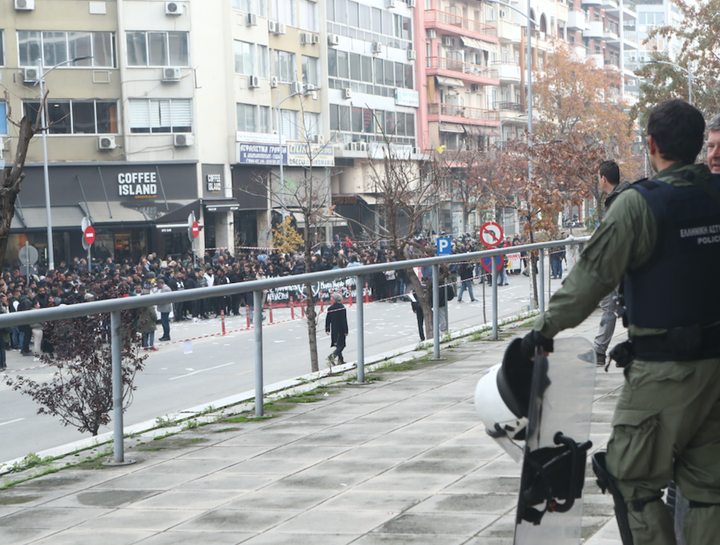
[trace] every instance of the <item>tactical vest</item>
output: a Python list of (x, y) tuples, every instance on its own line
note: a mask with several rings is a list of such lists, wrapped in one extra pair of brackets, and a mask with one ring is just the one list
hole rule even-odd
[[(720, 267), (720, 205), (705, 191), (695, 186), (675, 186), (661, 181), (649, 180), (634, 183), (630, 187), (643, 195), (655, 218), (657, 233), (657, 242), (652, 255), (640, 269), (626, 275), (624, 279), (624, 294), (628, 321), (640, 327), (667, 329), (697, 327), (706, 327), (720, 320), (720, 284), (715, 277)], [(709, 184), (720, 191), (720, 177), (712, 175)], [(696, 271), (703, 271), (699, 278)]]

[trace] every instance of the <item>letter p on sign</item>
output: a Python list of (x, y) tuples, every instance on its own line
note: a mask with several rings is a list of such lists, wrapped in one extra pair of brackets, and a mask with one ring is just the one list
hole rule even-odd
[(451, 237), (438, 237), (436, 241), (437, 247), (437, 256), (444, 255), (451, 255), (452, 251), (451, 250)]

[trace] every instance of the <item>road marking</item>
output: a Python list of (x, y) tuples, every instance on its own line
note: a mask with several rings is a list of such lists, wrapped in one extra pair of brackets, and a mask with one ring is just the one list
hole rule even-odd
[(206, 371), (212, 370), (220, 368), (231, 365), (232, 365), (236, 362), (231, 362), (229, 363), (220, 365), (213, 367), (208, 368), (194, 371), (193, 372), (178, 376), (170, 378), (169, 380), (173, 380), (190, 376)]
[(18, 422), (24, 420), (24, 418), (19, 418), (17, 419), (1, 423), (0, 422), (0, 426), (7, 425), (5, 424), (10, 424), (16, 422)]

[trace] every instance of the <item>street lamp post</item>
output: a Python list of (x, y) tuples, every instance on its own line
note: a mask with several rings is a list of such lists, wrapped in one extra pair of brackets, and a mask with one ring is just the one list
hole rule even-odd
[(688, 76), (688, 89), (689, 103), (691, 106), (693, 102), (692, 87), (692, 83), (693, 75), (689, 68), (686, 69), (674, 63), (669, 62), (665, 61), (655, 60), (651, 60), (645, 64), (662, 64), (674, 67), (685, 72)]
[(280, 111), (281, 113), (280, 107), (283, 102), (295, 96), (309, 94), (318, 90), (318, 88), (314, 87), (311, 89), (299, 91), (290, 94), (281, 100), (280, 97), (280, 91), (278, 88), (278, 101), (276, 107), (276, 115), (278, 130), (279, 154), (279, 169), (281, 193), (281, 201), (283, 221), (287, 215), (287, 210), (285, 200), (284, 170), (282, 150), (283, 142), (281, 116)]
[(44, 188), (45, 192), (47, 232), (48, 244), (48, 271), (54, 270), (54, 251), (52, 235), (51, 207), (50, 200), (49, 177), (47, 146), (47, 131), (45, 109), (46, 111), (46, 104), (44, 100), (44, 79), (50, 72), (63, 65), (93, 57), (90, 56), (81, 56), (56, 64), (46, 72), (42, 74), (42, 58), (38, 58), (38, 79), (35, 85), (39, 85), (40, 97), (41, 118), (43, 153)]

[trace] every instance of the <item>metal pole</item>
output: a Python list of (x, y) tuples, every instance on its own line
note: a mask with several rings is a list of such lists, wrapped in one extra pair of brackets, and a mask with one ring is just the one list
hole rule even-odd
[(253, 315), (255, 344), (256, 351), (255, 356), (255, 413), (257, 417), (263, 416), (263, 395), (264, 391), (263, 382), (263, 345), (262, 322), (262, 290), (253, 292), (254, 311)]
[(286, 215), (285, 189), (284, 182), (284, 169), (282, 151), (282, 130), (280, 106), (281, 102), (280, 97), (280, 91), (278, 88), (277, 97), (278, 95), (277, 114), (279, 146), (279, 169), (280, 181), (281, 199), (283, 220), (285, 219)]
[(491, 311), (492, 315), (492, 340), (498, 340), (498, 293), (497, 278), (498, 274), (497, 267), (497, 262), (498, 256), (494, 256), (489, 259), (491, 259), (492, 299)]
[(364, 364), (364, 296), (363, 298), (364, 282), (362, 276), (356, 276), (356, 297), (357, 307), (356, 311), (357, 315), (357, 381), (360, 383), (365, 383)]
[(49, 175), (47, 145), (47, 126), (45, 113), (44, 90), (44, 76), (42, 73), (42, 60), (38, 58), (38, 66), (40, 98), (42, 135), (43, 151), (43, 163), (44, 183), (46, 207), (47, 236), (48, 240), (48, 271), (54, 270), (54, 249), (52, 235), (51, 205), (50, 200)]
[(539, 301), (540, 313), (544, 312), (545, 308), (544, 282), (544, 249), (539, 249), (539, 285), (538, 289), (539, 293)]
[(121, 311), (112, 311), (111, 316), (111, 350), (112, 372), (113, 408), (114, 438), (114, 463), (124, 463), (123, 432), (123, 390), (122, 367), (122, 352), (121, 354), (122, 340)]
[(433, 266), (432, 286), (433, 294), (433, 327), (434, 349), (434, 359), (436, 360), (440, 359), (440, 353), (439, 346), (440, 342), (439, 323), (439, 265), (435, 264)]
[(29, 285), (30, 281), (30, 269), (29, 248), (29, 244), (27, 240), (26, 241), (26, 246), (25, 244), (26, 252), (26, 285), (30, 286)]

